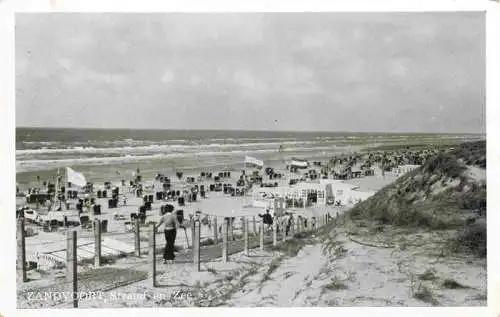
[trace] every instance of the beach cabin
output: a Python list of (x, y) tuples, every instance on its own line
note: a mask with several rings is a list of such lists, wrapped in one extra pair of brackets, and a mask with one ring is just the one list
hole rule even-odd
[(259, 188), (253, 192), (253, 201), (252, 206), (259, 208), (266, 208), (273, 209), (275, 203), (275, 199), (281, 198), (308, 201), (313, 204), (322, 205), (330, 204), (334, 202), (339, 202), (343, 205), (350, 205), (365, 200), (373, 195), (375, 192), (370, 192), (358, 191), (359, 187), (355, 185), (344, 183), (343, 181), (330, 179), (321, 179), (317, 182), (301, 182), (289, 187), (284, 186), (280, 187)]
[(362, 175), (362, 171), (360, 167), (358, 166), (353, 166), (351, 169), (351, 177), (356, 178), (360, 178)]
[(292, 189), (294, 189), (293, 193), (295, 198), (312, 201), (314, 203), (324, 205), (326, 204), (326, 187), (320, 183), (315, 183), (303, 182), (298, 184)]
[(395, 177), (399, 177), (420, 167), (422, 165), (400, 165), (402, 166), (394, 167), (391, 171)]
[(309, 199), (312, 203), (326, 205), (326, 187), (320, 183), (314, 182), (300, 182), (291, 187), (282, 186), (280, 187), (260, 188), (253, 192), (253, 198), (254, 202), (253, 204), (255, 207), (270, 208), (274, 205), (274, 200), (278, 198), (284, 198), (300, 200), (301, 199), (305, 201)]

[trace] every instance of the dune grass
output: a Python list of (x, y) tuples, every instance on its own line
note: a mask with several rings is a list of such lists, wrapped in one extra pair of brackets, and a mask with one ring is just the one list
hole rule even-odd
[(467, 221), (466, 212), (473, 213), (482, 218), (486, 217), (486, 183), (467, 178), (467, 165), (486, 166), (485, 158), (486, 148), (485, 140), (478, 142), (468, 142), (460, 145), (449, 151), (444, 151), (430, 158), (419, 168), (404, 175), (391, 184), (385, 187), (370, 198), (358, 204), (347, 213), (348, 218), (357, 223), (372, 222), (372, 233), (376, 233), (377, 225), (427, 229), (432, 230), (456, 230), (456, 236), (450, 243), (450, 249), (458, 253), (472, 253), (481, 257), (486, 257), (486, 224), (474, 224), (475, 220)]
[(413, 297), (427, 303), (433, 304), (431, 305), (435, 306), (439, 304), (439, 303), (432, 292), (429, 288), (420, 284), (417, 290), (413, 293)]
[(463, 285), (452, 279), (448, 279), (450, 278), (446, 279), (442, 282), (442, 286), (448, 289), (464, 289), (469, 287)]
[(348, 287), (344, 282), (343, 280), (342, 280), (336, 276), (332, 277), (328, 283), (322, 286), (322, 289), (325, 291), (333, 291), (344, 290), (348, 288)]
[(435, 274), (437, 272), (433, 269), (428, 269), (422, 273), (418, 275), (418, 277), (420, 280), (429, 281), (436, 280), (437, 278)]

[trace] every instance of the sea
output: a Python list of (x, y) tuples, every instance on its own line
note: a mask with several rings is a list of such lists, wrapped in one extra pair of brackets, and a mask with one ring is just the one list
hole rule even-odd
[(341, 154), (353, 153), (374, 146), (392, 144), (430, 143), (452, 139), (457, 141), (481, 138), (483, 136), (467, 134), (409, 134), (375, 133), (321, 132), (264, 131), (178, 130), (85, 129), (63, 128), (16, 128), (16, 172), (18, 184), (29, 184), (38, 176), (42, 179), (53, 179), (59, 170), (62, 175), (66, 166), (84, 174), (88, 181), (96, 182), (120, 179), (132, 179), (133, 174), (138, 168), (143, 176), (148, 177), (160, 173), (171, 174), (175, 171), (211, 171), (216, 169), (239, 170), (244, 169), (244, 156), (251, 156), (264, 161), (265, 164), (276, 164), (288, 160), (293, 157), (312, 160), (318, 160)]

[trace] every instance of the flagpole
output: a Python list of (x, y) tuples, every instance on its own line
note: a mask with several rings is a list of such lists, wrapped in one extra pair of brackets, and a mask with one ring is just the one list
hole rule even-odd
[(246, 170), (246, 163), (247, 151), (245, 151), (244, 163), (243, 170), (244, 171), (243, 180), (244, 184), (243, 189), (244, 192), (243, 203), (245, 207), (247, 204), (247, 184), (246, 179), (247, 175)]
[(60, 203), (60, 208), (62, 211), (62, 202), (59, 195), (60, 187), (59, 176), (60, 178), (60, 168), (58, 167), (57, 171), (56, 188), (56, 192), (55, 194)]

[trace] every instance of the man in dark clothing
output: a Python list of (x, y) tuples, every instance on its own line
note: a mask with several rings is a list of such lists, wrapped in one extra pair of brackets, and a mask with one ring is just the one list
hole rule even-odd
[(268, 230), (269, 230), (273, 223), (273, 218), (270, 213), (269, 209), (267, 209), (266, 212), (266, 214), (262, 215), (263, 221), (264, 224), (268, 226)]

